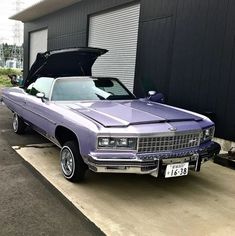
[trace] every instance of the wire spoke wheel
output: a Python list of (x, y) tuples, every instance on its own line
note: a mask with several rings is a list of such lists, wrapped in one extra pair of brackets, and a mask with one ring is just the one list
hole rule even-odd
[(13, 117), (13, 122), (12, 123), (14, 132), (17, 132), (19, 124), (18, 117), (17, 113), (16, 115), (15, 113)]
[(16, 134), (20, 134), (24, 133), (25, 129), (27, 125), (24, 122), (23, 118), (19, 117), (17, 113), (14, 113), (13, 117), (12, 124), (13, 129)]
[(61, 166), (63, 171), (65, 175), (70, 176), (72, 173), (73, 172), (75, 163), (74, 162), (74, 158), (72, 152), (68, 147), (64, 147), (62, 151), (61, 152)]
[(83, 180), (87, 169), (87, 165), (84, 162), (80, 154), (78, 144), (77, 142), (72, 140), (73, 141), (67, 141), (63, 146), (60, 153), (60, 157), (61, 167), (64, 177), (68, 180), (72, 182), (78, 182)]

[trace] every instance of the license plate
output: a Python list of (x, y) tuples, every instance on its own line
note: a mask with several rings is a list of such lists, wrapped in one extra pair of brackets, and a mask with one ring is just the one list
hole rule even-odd
[(184, 176), (188, 174), (188, 168), (189, 164), (188, 162), (186, 163), (171, 164), (167, 165), (165, 173), (165, 178), (176, 177), (180, 176)]

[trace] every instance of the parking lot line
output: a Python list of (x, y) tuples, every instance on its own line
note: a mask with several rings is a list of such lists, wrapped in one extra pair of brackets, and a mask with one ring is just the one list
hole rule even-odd
[(189, 176), (170, 179), (156, 179), (150, 176), (115, 174), (97, 174), (88, 172), (85, 182), (77, 184), (69, 182), (63, 178), (60, 168), (59, 157), (59, 148), (46, 145), (13, 147), (20, 156), (31, 165), (55, 187), (85, 215), (101, 229), (107, 235), (210, 235), (233, 235), (235, 230), (234, 220), (235, 218), (235, 206), (234, 202), (235, 196), (235, 171), (222, 167), (211, 162), (206, 163), (202, 168), (201, 172), (198, 173), (190, 172)]

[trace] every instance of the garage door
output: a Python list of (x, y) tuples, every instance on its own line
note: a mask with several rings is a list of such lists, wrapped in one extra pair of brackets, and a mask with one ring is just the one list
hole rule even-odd
[(106, 48), (110, 51), (105, 55), (99, 58), (94, 65), (92, 72), (94, 76), (109, 76), (118, 78), (133, 92), (134, 76), (135, 72), (136, 56), (137, 40), (138, 36), (140, 4), (136, 4), (123, 8), (114, 11), (106, 12), (102, 14), (95, 15), (90, 17), (89, 32), (89, 46), (94, 47)]
[(33, 32), (30, 33), (30, 39), (29, 62), (29, 66), (31, 67), (36, 58), (37, 53), (39, 52), (43, 52), (47, 51), (47, 47), (48, 31), (47, 29), (43, 29), (45, 30), (41, 30)]

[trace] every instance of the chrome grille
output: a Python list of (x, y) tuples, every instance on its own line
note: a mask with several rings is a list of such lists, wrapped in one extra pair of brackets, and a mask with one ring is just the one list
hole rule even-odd
[(185, 134), (177, 134), (173, 136), (149, 137), (141, 137), (139, 138), (138, 147), (138, 152), (162, 152), (178, 150), (182, 149), (195, 147), (199, 146), (200, 138), (200, 133), (187, 133)]

